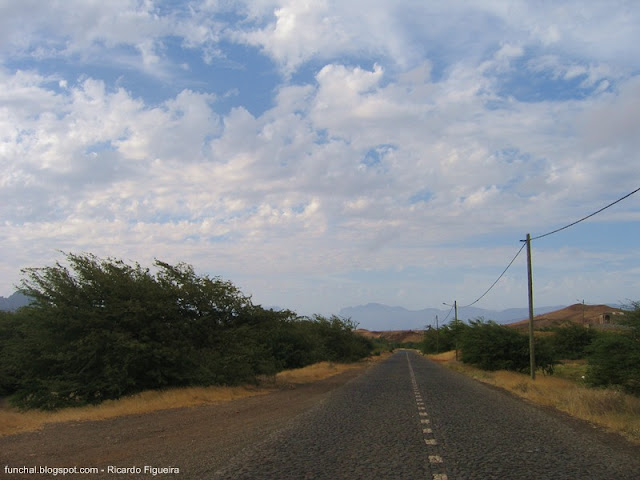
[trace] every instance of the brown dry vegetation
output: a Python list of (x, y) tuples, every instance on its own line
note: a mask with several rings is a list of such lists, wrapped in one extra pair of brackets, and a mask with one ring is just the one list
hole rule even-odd
[[(543, 328), (550, 328), (574, 324), (581, 325), (592, 323), (602, 314), (608, 312), (622, 312), (622, 310), (606, 305), (591, 305), (575, 304), (565, 308), (544, 314), (538, 315), (534, 317), (534, 326), (536, 329)], [(526, 330), (528, 327), (529, 319), (524, 320), (509, 324), (508, 326), (521, 330)]]
[(362, 368), (375, 359), (369, 359), (358, 363), (346, 364), (323, 362), (298, 369), (280, 372), (275, 377), (263, 379), (259, 386), (216, 387), (189, 387), (145, 392), (115, 400), (106, 401), (99, 405), (63, 409), (51, 412), (34, 410), (22, 411), (10, 406), (6, 400), (0, 403), (0, 436), (41, 429), (45, 424), (72, 421), (101, 420), (162, 410), (228, 402), (241, 398), (269, 393), (276, 389), (290, 385), (310, 383), (356, 368)]
[(456, 361), (454, 351), (436, 355), (429, 355), (428, 358), (480, 381), (503, 389), (537, 404), (555, 408), (577, 418), (586, 420), (614, 432), (620, 433), (633, 442), (640, 444), (640, 398), (609, 389), (600, 389), (588, 388), (572, 378), (580, 378), (577, 373), (585, 366), (580, 364), (568, 364), (560, 376), (538, 376), (534, 382), (528, 375), (507, 371), (488, 371), (480, 370)]
[(424, 336), (424, 332), (419, 330), (399, 330), (377, 331), (371, 331), (364, 329), (357, 329), (355, 332), (367, 338), (375, 339), (380, 338), (384, 339), (390, 342), (399, 344), (404, 343), (418, 343), (422, 341)]
[(360, 368), (366, 361), (362, 363), (348, 364), (339, 364), (331, 362), (322, 362), (298, 369), (288, 370), (278, 373), (275, 378), (275, 382), (279, 385), (294, 384), (303, 384), (321, 380), (328, 377), (351, 369)]
[(0, 408), (0, 436), (29, 431), (38, 430), (48, 423), (56, 423), (70, 421), (101, 420), (136, 414), (168, 409), (226, 402), (240, 398), (268, 393), (268, 389), (259, 387), (240, 386), (242, 387), (192, 387), (143, 392), (116, 400), (105, 401), (101, 405), (62, 409), (55, 411), (46, 411), (34, 410), (22, 411), (10, 406), (5, 402)]

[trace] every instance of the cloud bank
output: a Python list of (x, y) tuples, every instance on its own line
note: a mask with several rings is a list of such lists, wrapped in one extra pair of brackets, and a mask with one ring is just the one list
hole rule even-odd
[[(163, 2), (122, 0), (117, 2), (0, 2), (0, 152), (1, 276), (0, 293), (10, 294), (22, 267), (48, 264), (60, 258), (56, 250), (81, 251), (150, 263), (155, 259), (193, 263), (198, 270), (232, 279), (259, 303), (295, 308), (305, 313), (338, 311), (341, 307), (374, 301), (420, 309), (456, 299), (473, 301), (492, 283), (518, 249), (525, 233), (543, 233), (581, 217), (638, 187), (640, 79), (636, 54), (640, 9), (623, 2), (562, 3), (535, 9), (527, 2), (487, 2), (470, 8), (465, 1), (436, 6), (415, 2), (272, 2)], [(603, 301), (634, 299), (640, 283), (637, 245), (626, 240), (638, 235), (639, 199), (633, 198), (563, 237), (558, 235), (538, 247), (539, 299), (548, 304), (573, 303), (577, 297)], [(526, 303), (523, 265), (516, 266), (481, 306), (499, 309)]]

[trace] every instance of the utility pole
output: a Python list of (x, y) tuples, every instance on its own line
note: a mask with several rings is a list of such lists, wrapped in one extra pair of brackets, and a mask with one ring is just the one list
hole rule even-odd
[(439, 327), (438, 320), (438, 316), (437, 314), (435, 318), (436, 322), (436, 353), (439, 353)]
[(443, 302), (444, 305), (449, 306), (453, 306), (454, 310), (454, 321), (453, 326), (454, 324), (455, 346), (455, 358), (458, 362), (459, 345), (458, 341), (459, 331), (458, 319), (457, 300), (454, 300), (454, 304), (452, 305)]
[(457, 300), (454, 300), (454, 309), (455, 321), (457, 325), (458, 319), (457, 301)]
[(534, 330), (534, 320), (533, 297), (532, 263), (531, 258), (531, 238), (529, 232), (526, 237), (527, 251), (528, 290), (529, 304), (529, 339), (530, 361), (530, 375), (532, 380), (535, 380), (535, 372), (536, 368), (535, 357)]
[(457, 300), (454, 300), (454, 310), (455, 320), (456, 330), (455, 339), (456, 347), (455, 356), (457, 362), (459, 359), (459, 333), (460, 335), (458, 320)]

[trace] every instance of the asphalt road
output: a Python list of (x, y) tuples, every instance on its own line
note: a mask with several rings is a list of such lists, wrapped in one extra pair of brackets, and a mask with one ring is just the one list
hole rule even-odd
[(412, 352), (399, 351), (387, 360), (371, 368), (333, 393), (313, 409), (295, 418), (288, 427), (271, 434), (243, 451), (212, 476), (216, 479), (289, 480), (423, 479), (436, 480), (491, 479), (508, 480), (563, 479), (582, 480), (640, 480), (640, 447), (631, 445), (615, 435), (605, 433), (587, 424), (550, 410), (534, 406), (444, 368)]

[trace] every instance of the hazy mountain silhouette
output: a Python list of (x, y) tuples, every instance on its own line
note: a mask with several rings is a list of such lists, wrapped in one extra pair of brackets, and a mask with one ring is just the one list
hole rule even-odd
[[(377, 331), (382, 330), (395, 330), (424, 329), (426, 325), (436, 326), (435, 316), (438, 316), (440, 325), (448, 323), (455, 318), (452, 310), (449, 316), (450, 308), (444, 310), (433, 308), (428, 308), (420, 310), (409, 310), (402, 307), (385, 305), (377, 303), (370, 303), (365, 305), (344, 308), (340, 310), (340, 316), (349, 318), (358, 324), (358, 328)], [(460, 320), (467, 320), (482, 317), (486, 320), (492, 320), (502, 324), (514, 322), (528, 318), (528, 307), (522, 308), (512, 308), (500, 311), (490, 310), (473, 307), (458, 308), (458, 316)], [(562, 306), (538, 307), (534, 309), (535, 315), (551, 312), (566, 307)]]
[(30, 298), (18, 292), (16, 292), (7, 298), (0, 296), (0, 310), (5, 311), (14, 311), (21, 307), (28, 305), (30, 302)]

